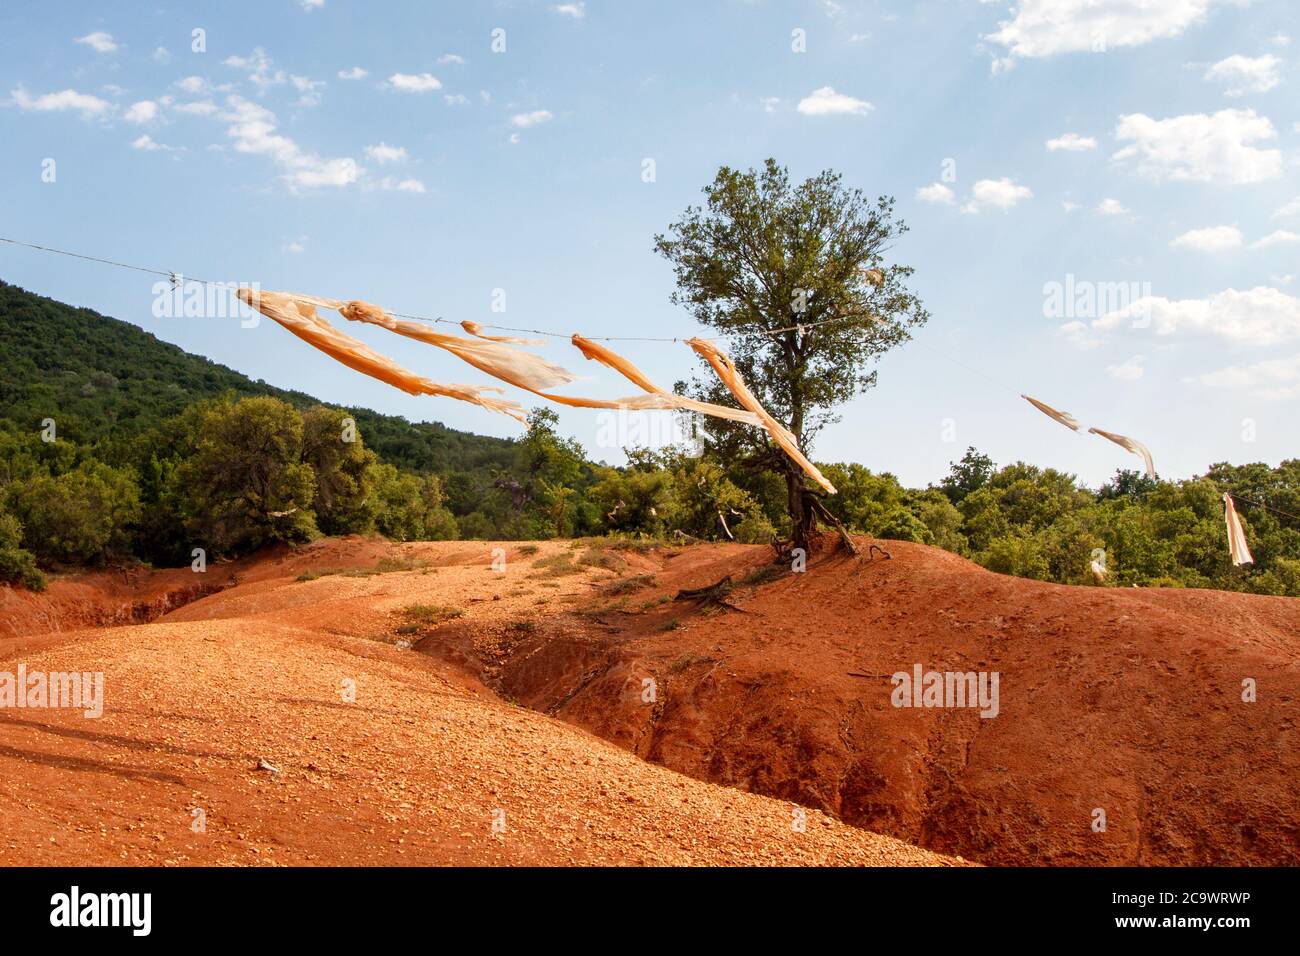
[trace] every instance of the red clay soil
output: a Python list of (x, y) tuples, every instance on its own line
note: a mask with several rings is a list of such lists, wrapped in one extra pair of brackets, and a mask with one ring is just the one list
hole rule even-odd
[[(71, 709), (0, 709), (0, 865), (578, 864), (948, 865), (959, 862), (840, 822), (818, 811), (702, 781), (657, 766), (581, 730), (498, 697), (454, 662), (447, 631), (406, 634), (411, 606), (461, 614), (461, 664), (474, 666), (474, 633), (490, 644), (520, 630), (510, 622), (547, 619), (586, 602), (609, 572), (594, 564), (552, 575), (530, 562), (569, 555), (564, 545), (547, 544), (535, 553), (505, 545), (509, 566), (498, 574), (489, 565), (494, 545), (477, 542), (402, 546), (351, 537), (246, 563), (231, 583), (227, 569), (212, 569), (215, 592), (150, 623), (69, 631), (74, 605), (86, 620), (102, 620), (173, 594), (190, 571), (160, 573), (120, 590), (100, 579), (56, 583), (45, 597), (6, 593), (4, 608), (23, 607), (28, 630), (6, 617), (17, 637), (0, 638), (0, 672), (103, 672), (105, 712), (97, 719)], [(431, 653), (403, 649), (408, 641)]]
[[(609, 595), (586, 612), (542, 619), (531, 633), (478, 638), (488, 677), (521, 703), (577, 724), (648, 759), (696, 777), (815, 807), (863, 828), (989, 864), (1295, 864), (1300, 862), (1300, 742), (1296, 727), (1300, 687), (1300, 600), (1210, 591), (1066, 587), (997, 575), (949, 553), (914, 544), (883, 541), (893, 559), (819, 555), (801, 575), (782, 569), (773, 582), (738, 587), (726, 598), (740, 611), (668, 600), (679, 588), (699, 588), (730, 574), (736, 582), (771, 560), (771, 549), (707, 545), (654, 556), (656, 579), (643, 590)], [(891, 705), (892, 675), (920, 663), (926, 671), (999, 672), (1000, 712), (987, 720), (970, 708), (901, 708)], [(1243, 702), (1243, 680), (1257, 683), (1258, 701)], [(646, 678), (655, 681), (654, 702), (643, 699)], [(1105, 813), (1105, 832), (1093, 828), (1097, 809)]]
[[(460, 542), (398, 545), (347, 537), (209, 570), (212, 592), (143, 625), (68, 631), (69, 620), (139, 619), (189, 599), (189, 569), (146, 576), (133, 586), (61, 580), (43, 597), (0, 592), (0, 608), (25, 607), (0, 643), (0, 669), (103, 670), (107, 684), (105, 716), (92, 720), (67, 711), (0, 710), (0, 863), (952, 863), (958, 856), (993, 864), (1294, 864), (1300, 861), (1300, 749), (1296, 745), (1300, 601), (1220, 592), (1063, 587), (999, 576), (943, 551), (890, 541), (891, 561), (831, 552), (815, 555), (804, 573), (770, 572), (770, 548), (709, 544), (641, 552), (558, 542), (531, 545)], [(998, 671), (999, 715), (986, 720), (971, 708), (894, 708), (890, 676), (918, 664), (928, 671)], [(739, 610), (671, 600), (679, 589), (706, 586), (729, 574), (738, 585), (724, 599)], [(206, 833), (191, 831), (193, 808), (206, 809)], [(355, 703), (340, 698), (344, 678), (358, 682)], [(491, 832), (493, 811), (506, 811), (506, 833)], [(1258, 701), (1241, 700), (1245, 679), (1258, 683)], [(810, 808), (804, 832), (791, 827), (799, 806)], [(1096, 809), (1106, 813), (1105, 831), (1093, 830)]]

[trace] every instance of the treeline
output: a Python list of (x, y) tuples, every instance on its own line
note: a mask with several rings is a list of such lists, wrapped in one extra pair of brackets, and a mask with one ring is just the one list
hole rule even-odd
[[(302, 542), (324, 534), (377, 533), (394, 540), (496, 539), (517, 540), (606, 534), (658, 538), (681, 534), (699, 539), (765, 543), (788, 533), (783, 483), (778, 476), (744, 469), (682, 450), (633, 451), (622, 469), (590, 463), (577, 443), (558, 434), (554, 412), (537, 408), (523, 437), (509, 444), (501, 465), (421, 474), (381, 460), (367, 444), (368, 430), (347, 410), (317, 406), (300, 409), (278, 398), (225, 396), (200, 401), (128, 439), (79, 444), (42, 429), (0, 428), (0, 579), (42, 587), (45, 571), (137, 561), (170, 566), (188, 563), (196, 547), (213, 559), (247, 554), (274, 542)], [(1001, 468), (971, 448), (939, 485), (917, 491), (854, 463), (821, 466), (840, 493), (826, 499), (827, 507), (853, 532), (944, 547), (999, 572), (1060, 583), (1216, 588), (1300, 597), (1300, 521), (1287, 515), (1300, 515), (1300, 460), (1243, 466), (1215, 465), (1203, 477), (1177, 482), (1155, 481), (1125, 470), (1100, 489), (1086, 490), (1071, 475), (1018, 462)], [(1257, 564), (1239, 569), (1228, 560), (1221, 496), (1225, 490), (1237, 496)]]
[[(320, 403), (312, 396), (261, 382), (163, 341), (135, 325), (34, 294), (0, 280), (0, 428), (26, 432), (50, 417), (56, 420), (59, 439), (96, 447), (97, 458), (121, 459), (126, 453), (117, 449), (181, 413), (195, 401), (225, 396), (278, 398), (303, 411)], [(436, 422), (416, 422), (359, 408), (347, 409), (366, 436), (367, 446), (384, 462), (418, 473), (455, 471), (482, 472), (507, 465), (514, 449), (507, 440), (458, 431)], [(231, 335), (257, 334), (236, 328)]]
[[(890, 474), (875, 475), (858, 465), (830, 465), (823, 469), (841, 492), (826, 503), (849, 527), (879, 536), (932, 544), (966, 556), (993, 571), (1057, 583), (1120, 586), (1208, 588), (1300, 597), (1300, 518), (1300, 459), (1285, 460), (1276, 469), (1262, 463), (1242, 465), (1214, 464), (1204, 475), (1181, 481), (1160, 481), (1123, 469), (1099, 489), (1084, 489), (1072, 475), (1019, 462), (999, 468), (987, 457), (971, 447), (939, 485), (919, 492), (902, 488)], [(1222, 493), (1234, 494), (1256, 564), (1235, 568), (1228, 553)]]

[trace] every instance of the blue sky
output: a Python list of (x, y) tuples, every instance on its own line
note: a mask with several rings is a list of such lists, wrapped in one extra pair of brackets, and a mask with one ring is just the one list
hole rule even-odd
[[(851, 403), (813, 449), (817, 460), (855, 460), (919, 486), (938, 479), (969, 444), (1004, 462), (1020, 459), (1069, 471), (1094, 484), (1139, 460), (1099, 438), (1071, 433), (1019, 399), (1025, 391), (1093, 425), (1146, 442), (1163, 477), (1187, 477), (1217, 460), (1275, 462), (1297, 454), (1300, 370), (1300, 114), (1296, 95), (1300, 16), (1288, 0), (1064, 0), (904, 2), (431, 3), (265, 2), (191, 4), (5, 3), (0, 20), (0, 235), (209, 278), (375, 302), (397, 311), (593, 335), (684, 335), (701, 330), (670, 300), (673, 274), (651, 243), (724, 164), (753, 167), (772, 155), (800, 179), (830, 166), (871, 195), (892, 194), (911, 231), (890, 253), (909, 266), (932, 321), (912, 342), (879, 362), (879, 386)], [(0, 245), (0, 278), (140, 325), (167, 341), (278, 385), (490, 435), (517, 434), (510, 419), (449, 399), (409, 397), (333, 363), (267, 320), (250, 329), (229, 318), (154, 318), (151, 277)], [(452, 356), (374, 328), (347, 330), (435, 381), (486, 383)], [(662, 384), (689, 377), (698, 362), (684, 345), (646, 342), (623, 350)], [(614, 398), (629, 389), (558, 341), (543, 351), (586, 378), (570, 390)], [(596, 447), (596, 414), (565, 409), (561, 426), (601, 459), (619, 461), (618, 451)], [(1052, 284), (1069, 284), (1076, 299), (1053, 299)], [(505, 313), (492, 311), (495, 289), (505, 290)]]

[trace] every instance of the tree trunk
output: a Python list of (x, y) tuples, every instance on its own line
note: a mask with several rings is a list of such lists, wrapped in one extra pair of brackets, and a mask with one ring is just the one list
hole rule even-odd
[(803, 548), (806, 556), (808, 550), (810, 534), (816, 529), (816, 515), (808, 500), (810, 493), (805, 483), (803, 472), (796, 468), (786, 470), (788, 508), (791, 520), (792, 548)]

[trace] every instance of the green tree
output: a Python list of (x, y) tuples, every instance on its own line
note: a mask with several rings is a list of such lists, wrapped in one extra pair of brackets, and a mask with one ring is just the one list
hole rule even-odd
[(17, 518), (0, 509), (0, 582), (18, 582), (26, 584), (33, 591), (43, 590), (46, 585), (45, 578), (37, 568), (34, 555), (21, 547), (22, 535), (22, 528)]
[(195, 544), (219, 553), (252, 550), (271, 542), (303, 540), (317, 534), (312, 507), (317, 487), (312, 467), (303, 461), (303, 426), (301, 416), (288, 404), (272, 397), (258, 397), (216, 404), (204, 413), (192, 453), (177, 473), (187, 531), (196, 537)]
[(422, 476), (401, 472), (392, 465), (378, 464), (373, 467), (368, 483), (372, 489), (375, 528), (382, 534), (397, 541), (454, 539), (460, 535), (455, 519), (444, 505), (444, 498), (438, 477), (432, 475)]
[[(883, 197), (871, 205), (860, 190), (845, 188), (840, 175), (828, 170), (795, 186), (787, 170), (769, 158), (761, 171), (721, 168), (705, 192), (704, 208), (692, 206), (655, 241), (656, 250), (673, 264), (677, 286), (673, 301), (690, 309), (696, 319), (726, 336), (728, 353), (760, 402), (789, 429), (806, 455), (820, 429), (837, 419), (832, 410), (876, 383), (876, 373), (865, 368), (873, 359), (910, 338), (909, 330), (929, 318), (916, 295), (903, 285), (913, 270), (885, 262), (886, 251), (907, 229), (894, 218), (892, 198)], [(816, 523), (819, 502), (803, 472), (758, 429), (710, 418), (705, 442), (727, 461), (745, 459), (750, 467), (784, 474), (794, 546), (804, 547)], [(696, 393), (715, 402), (730, 401), (722, 383), (696, 384)]]
[(311, 466), (316, 481), (312, 510), (321, 533), (332, 535), (369, 532), (373, 527), (374, 515), (370, 499), (373, 489), (370, 482), (376, 457), (365, 445), (354, 418), (346, 411), (318, 406), (302, 412), (302, 461)]
[(511, 467), (497, 476), (492, 484), (508, 497), (510, 511), (509, 536), (517, 538), (551, 537), (556, 527), (564, 527), (570, 501), (569, 489), (578, 485), (585, 461), (582, 450), (575, 440), (562, 438), (557, 432), (558, 416), (553, 410), (538, 407), (529, 414), (527, 432), (518, 442)]
[(953, 504), (959, 504), (968, 495), (984, 486), (991, 478), (995, 468), (993, 460), (988, 456), (981, 453), (972, 446), (967, 449), (960, 462), (950, 463), (950, 472), (941, 482), (940, 487)]
[(141, 515), (139, 489), (133, 474), (89, 459), (59, 476), (42, 474), (14, 486), (8, 503), (23, 530), (23, 545), (43, 561), (76, 564), (94, 563), (130, 556), (134, 528)]

